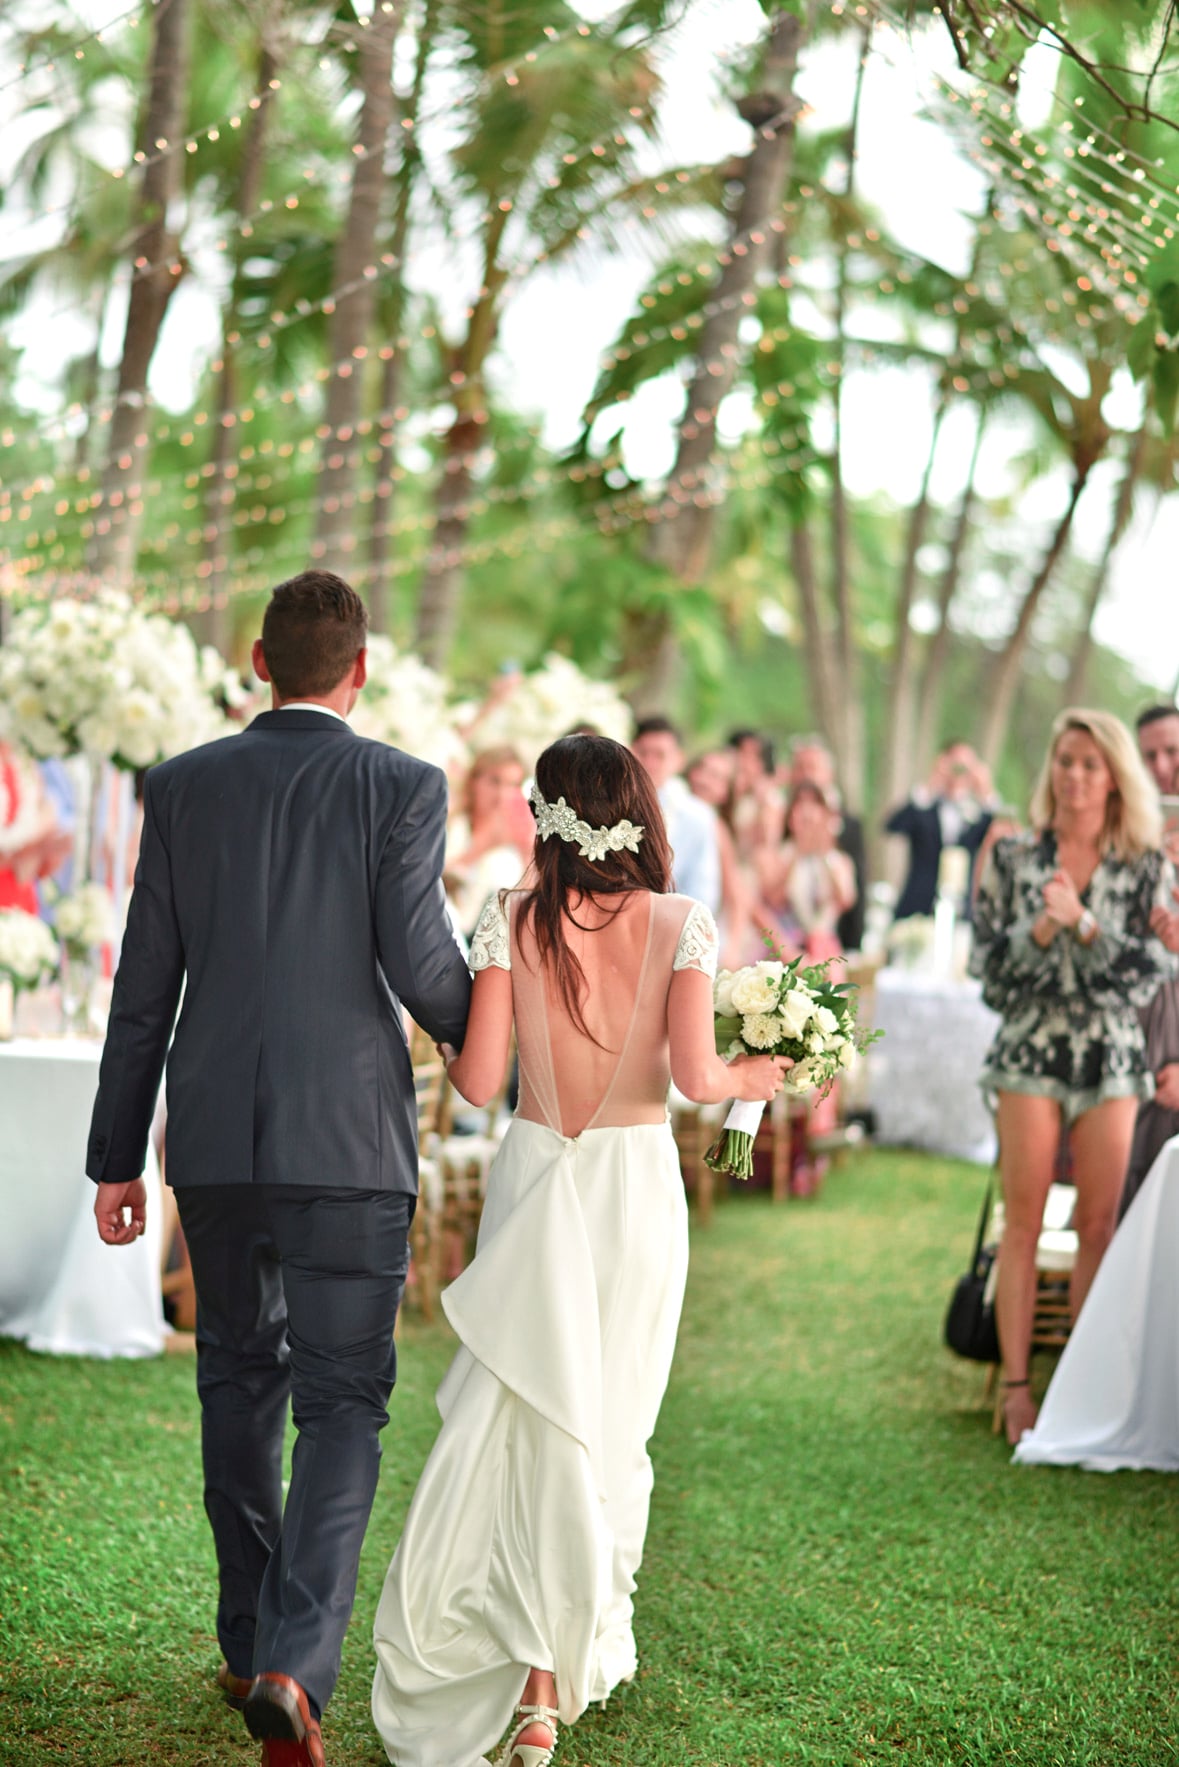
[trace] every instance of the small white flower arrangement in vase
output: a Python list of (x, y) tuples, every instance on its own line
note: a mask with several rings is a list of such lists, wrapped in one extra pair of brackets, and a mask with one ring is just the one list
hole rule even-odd
[(67, 1033), (86, 1036), (96, 1028), (93, 1017), (94, 994), (100, 972), (102, 948), (112, 940), (114, 930), (111, 898), (105, 886), (92, 882), (82, 884), (71, 894), (60, 899), (55, 908), (55, 925), (62, 952), (62, 1007)]
[(0, 910), (0, 1039), (8, 1040), (12, 1038), (15, 1000), (20, 991), (33, 989), (52, 980), (58, 972), (58, 950), (52, 931), (37, 917), (19, 908)]

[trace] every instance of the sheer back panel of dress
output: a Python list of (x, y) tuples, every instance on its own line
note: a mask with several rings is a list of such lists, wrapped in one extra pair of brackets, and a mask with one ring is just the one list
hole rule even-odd
[[(564, 930), (584, 972), (583, 1013), (590, 1038), (573, 1021), (551, 974), (540, 966), (532, 924), (521, 925), (520, 896), (510, 897), (513, 998), (520, 1060), (519, 1114), (572, 1138), (591, 1128), (617, 1127), (664, 1121), (670, 1076), (668, 1046), (668, 993), (675, 967), (684, 967), (683, 940), (689, 921), (700, 926), (703, 911), (687, 897), (636, 892), (601, 909), (588, 899), (576, 907)], [(694, 967), (707, 968), (707, 963), (689, 959)], [(710, 917), (702, 935), (708, 945)]]

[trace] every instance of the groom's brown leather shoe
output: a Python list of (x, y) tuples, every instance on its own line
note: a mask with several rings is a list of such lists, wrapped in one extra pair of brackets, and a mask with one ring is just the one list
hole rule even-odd
[(216, 1680), (225, 1697), (226, 1703), (235, 1709), (242, 1709), (249, 1694), (253, 1680), (234, 1675), (229, 1669), (227, 1663), (222, 1661), (217, 1670)]
[(244, 1717), (251, 1734), (263, 1743), (263, 1761), (266, 1767), (326, 1767), (320, 1725), (311, 1713), (305, 1690), (292, 1677), (268, 1672), (255, 1677), (244, 1707)]

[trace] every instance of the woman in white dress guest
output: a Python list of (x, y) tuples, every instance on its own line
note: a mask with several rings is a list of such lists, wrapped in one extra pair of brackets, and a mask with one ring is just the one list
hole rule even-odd
[(770, 1099), (783, 1082), (781, 1058), (742, 1058), (726, 1066), (714, 1053), (712, 991), (717, 931), (707, 909), (668, 892), (671, 852), (649, 777), (626, 748), (604, 737), (578, 734), (554, 743), (537, 761), (535, 887), (490, 900), (472, 940), (473, 998), (463, 1053), (447, 1052), (452, 1081), (473, 1104), (487, 1101), (502, 1082), (514, 1020), (520, 1055), (520, 1105), (492, 1170), (475, 1260), (442, 1299), (461, 1346), (437, 1395), (443, 1424), (420, 1482), (377, 1609), (373, 1714), (390, 1759), (402, 1767), (477, 1767), (516, 1712), (499, 1767), (548, 1767), (561, 1719), (566, 1724), (636, 1671), (631, 1601), (645, 1536), (652, 1477), (647, 1451), (671, 1365), (686, 1273), (687, 1227), (683, 1185), (665, 1108), (670, 1075), (690, 1099)]

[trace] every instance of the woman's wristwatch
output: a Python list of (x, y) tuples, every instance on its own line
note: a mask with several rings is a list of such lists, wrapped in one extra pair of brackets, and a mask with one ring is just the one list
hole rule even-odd
[(1098, 923), (1090, 909), (1084, 908), (1073, 929), (1075, 936), (1081, 943), (1088, 945), (1092, 943), (1098, 933)]

